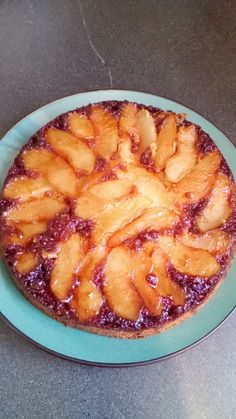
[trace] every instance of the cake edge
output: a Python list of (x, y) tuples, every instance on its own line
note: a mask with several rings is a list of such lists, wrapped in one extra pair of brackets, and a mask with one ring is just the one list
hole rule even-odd
[(44, 314), (61, 323), (66, 327), (69, 327), (91, 333), (108, 337), (124, 339), (136, 339), (148, 337), (164, 332), (181, 323), (193, 316), (211, 299), (222, 284), (227, 278), (228, 273), (232, 265), (236, 248), (236, 244), (232, 247), (232, 251), (225, 270), (225, 273), (207, 297), (198, 305), (194, 307), (174, 320), (165, 323), (157, 326), (141, 330), (124, 330), (120, 328), (115, 329), (109, 328), (103, 328), (93, 325), (86, 325), (80, 322), (78, 319), (74, 320), (65, 318), (54, 313), (47, 307), (42, 304), (22, 287), (14, 277), (6, 262), (5, 262), (11, 275), (11, 277), (16, 287), (27, 300), (32, 305)]

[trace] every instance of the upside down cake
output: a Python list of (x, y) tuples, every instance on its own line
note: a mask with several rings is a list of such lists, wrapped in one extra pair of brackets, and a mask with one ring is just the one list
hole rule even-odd
[(133, 103), (109, 101), (90, 105), (61, 115), (38, 131), (22, 149), (16, 158), (6, 178), (0, 203), (1, 213), (1, 245), (2, 253), (18, 288), (31, 303), (47, 314), (67, 325), (103, 335), (132, 338), (147, 336), (163, 331), (190, 316), (203, 305), (225, 278), (233, 257), (236, 232), (235, 184), (232, 174), (224, 158), (210, 137), (198, 126), (185, 120), (186, 115)]

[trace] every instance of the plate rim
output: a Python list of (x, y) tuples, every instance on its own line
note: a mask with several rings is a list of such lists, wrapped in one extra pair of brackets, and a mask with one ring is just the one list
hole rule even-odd
[(228, 139), (236, 150), (236, 146), (231, 139), (217, 124), (207, 117), (207, 118), (200, 112), (185, 104), (179, 101), (171, 99), (167, 96), (156, 94), (150, 91), (145, 91), (129, 89), (117, 89), (106, 88), (108, 89), (103, 89), (85, 90), (58, 98), (39, 107), (35, 109), (31, 112), (20, 119), (0, 137), (0, 145), (3, 139), (12, 132), (11, 131), (15, 129), (17, 125), (24, 121), (26, 119), (31, 116), (36, 112), (45, 108), (49, 105), (55, 104), (60, 101), (67, 98), (74, 97), (80, 94), (87, 94), (97, 92), (115, 92), (113, 93), (122, 92), (127, 92), (145, 94), (150, 95), (154, 97), (158, 97), (175, 103), (188, 109), (193, 112), (197, 114), (209, 122)]
[[(176, 356), (196, 346), (216, 331), (233, 313), (236, 309), (236, 304), (225, 317), (211, 330), (194, 342), (174, 352), (144, 361), (126, 362), (117, 363), (107, 362), (91, 361), (72, 357), (50, 349), (39, 343), (19, 329), (0, 311), (0, 318), (14, 331), (28, 341), (44, 351), (61, 359), (67, 360), (71, 362), (75, 362), (81, 365), (105, 368), (119, 368), (139, 366), (143, 366), (149, 364), (153, 364)], [(233, 146), (235, 149), (236, 146), (224, 131), (208, 118), (199, 112), (188, 106), (178, 101), (168, 98), (170, 97), (154, 94), (153, 92), (128, 89), (96, 89), (92, 90), (86, 90), (62, 97), (58, 98), (39, 107), (34, 110), (19, 120), (8, 130), (1, 137), (0, 142), (0, 146), (5, 137), (9, 136), (13, 130), (17, 128), (17, 126), (37, 112), (42, 111), (49, 106), (55, 105), (59, 102), (82, 94), (100, 93), (104, 93), (108, 92), (116, 94), (119, 93), (134, 93), (149, 95), (155, 98), (159, 98), (167, 100), (188, 109), (203, 118), (216, 128), (219, 132), (223, 134)]]
[(101, 362), (89, 361), (77, 358), (62, 354), (56, 351), (50, 349), (45, 346), (40, 344), (20, 330), (11, 322), (0, 311), (0, 317), (3, 321), (6, 324), (16, 333), (30, 343), (47, 353), (61, 359), (76, 363), (83, 366), (86, 366), (102, 368), (121, 368), (138, 367), (148, 365), (150, 365), (173, 358), (183, 353), (188, 351), (203, 342), (222, 326), (225, 321), (230, 318), (236, 309), (235, 307), (220, 321), (212, 330), (196, 341), (185, 347), (169, 354), (149, 360), (143, 361), (115, 363), (105, 363)]

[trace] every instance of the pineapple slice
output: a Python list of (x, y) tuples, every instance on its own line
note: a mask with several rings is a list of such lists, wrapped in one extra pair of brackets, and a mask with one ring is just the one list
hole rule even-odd
[(180, 198), (181, 199), (188, 202), (195, 202), (206, 196), (212, 188), (215, 182), (216, 172), (220, 165), (221, 158), (219, 152), (215, 150), (208, 154), (196, 163), (192, 171), (188, 174), (179, 182), (174, 186), (174, 191), (178, 193)]
[(165, 168), (167, 160), (175, 153), (176, 145), (176, 140), (177, 128), (176, 123), (175, 116), (170, 114), (164, 120), (161, 126), (160, 132), (157, 136), (157, 150), (155, 160), (155, 166), (158, 172)]
[(216, 274), (219, 271), (220, 267), (219, 263), (216, 260), (208, 251), (185, 246), (180, 242), (176, 240), (176, 242), (172, 237), (164, 236), (160, 236), (158, 241), (161, 248), (166, 254), (176, 269), (181, 272), (190, 275), (204, 277), (208, 278), (209, 277)]
[(134, 131), (136, 127), (137, 109), (137, 106), (134, 104), (128, 103), (122, 108), (119, 124), (119, 128), (121, 132), (129, 134), (132, 133), (133, 129)]
[(101, 210), (110, 202), (123, 197), (129, 194), (132, 188), (132, 184), (126, 180), (113, 180), (105, 182), (92, 186), (91, 188), (78, 198), (75, 211), (76, 215), (83, 218), (91, 218), (96, 217)]
[(105, 277), (103, 287), (105, 295), (109, 305), (118, 317), (124, 318), (128, 320), (135, 321), (138, 319), (139, 313), (142, 307), (142, 302), (137, 292), (132, 283), (130, 275), (132, 267), (132, 255), (123, 247), (119, 247), (112, 249), (107, 258), (105, 266)]
[(140, 153), (141, 153), (148, 147), (150, 147), (153, 152), (155, 152), (156, 146), (157, 134), (156, 129), (155, 122), (152, 116), (148, 110), (143, 109), (139, 111), (138, 112), (136, 118), (136, 128), (140, 138)]
[(232, 211), (232, 210), (229, 204), (229, 197), (231, 190), (231, 183), (229, 178), (223, 174), (218, 174), (217, 178), (208, 203), (196, 220), (197, 226), (202, 233), (215, 228), (225, 223)]
[(161, 250), (161, 249), (157, 247), (152, 254), (153, 268), (153, 273), (157, 279), (156, 288), (159, 294), (164, 297), (171, 297), (173, 301), (176, 305), (183, 305), (185, 299), (184, 292), (181, 287), (169, 278), (167, 272), (167, 264), (168, 260), (165, 254)]
[(207, 250), (211, 253), (221, 253), (225, 252), (230, 245), (232, 241), (231, 235), (219, 229), (215, 229), (207, 232), (203, 234), (195, 234), (187, 233), (180, 237), (179, 238), (180, 242), (186, 246)]
[(51, 273), (50, 283), (50, 287), (54, 295), (60, 300), (66, 300), (70, 293), (73, 285), (74, 279), (75, 274), (79, 267), (79, 264), (83, 256), (83, 243), (81, 238), (79, 234), (76, 233), (71, 235), (69, 239), (61, 244), (61, 247), (56, 259), (53, 269)]
[(25, 168), (31, 170), (35, 171), (40, 174), (59, 192), (66, 195), (72, 196), (76, 196), (76, 187), (77, 179), (75, 174), (71, 167), (62, 159), (51, 152), (46, 150), (38, 149), (33, 149), (31, 150), (27, 150), (23, 153), (22, 157), (24, 164)]
[(21, 254), (18, 258), (15, 266), (17, 271), (21, 274), (26, 274), (33, 270), (36, 266), (37, 264), (37, 260), (36, 255), (29, 251), (25, 251), (27, 252)]
[(122, 229), (125, 225), (141, 215), (144, 211), (144, 210), (150, 206), (150, 200), (145, 197), (137, 195), (138, 196), (132, 196), (123, 199), (117, 202), (109, 203), (95, 218), (95, 227), (93, 235), (93, 238), (96, 244), (103, 244), (118, 230)]
[(83, 114), (80, 114), (76, 112), (72, 112), (74, 113), (71, 113), (68, 119), (68, 123), (69, 129), (76, 137), (87, 140), (95, 138), (95, 134), (93, 126), (91, 122), (87, 116)]
[(11, 209), (6, 213), (6, 216), (9, 221), (16, 222), (22, 222), (31, 223), (39, 221), (49, 220), (56, 215), (62, 212), (67, 208), (65, 204), (54, 198), (45, 196), (45, 197), (27, 202), (22, 203)]
[(152, 202), (151, 206), (156, 207), (166, 207), (172, 210), (173, 206), (173, 201), (172, 194), (168, 192), (160, 179), (156, 176), (146, 170), (145, 168), (129, 166), (126, 172), (120, 170), (116, 172), (119, 179), (126, 179), (133, 183), (136, 186), (139, 193), (149, 198)]
[(166, 177), (170, 182), (177, 183), (187, 175), (193, 168), (196, 163), (197, 159), (197, 153), (195, 148), (196, 136), (195, 126), (191, 125), (187, 127), (180, 127), (177, 136), (177, 151), (174, 156), (169, 159), (166, 164), (165, 173)]
[(81, 321), (87, 321), (98, 314), (100, 310), (103, 300), (101, 293), (95, 285), (90, 281), (83, 281), (76, 289), (73, 297), (72, 306), (75, 310), (78, 316)]
[(39, 198), (43, 196), (47, 192), (52, 190), (51, 186), (47, 183), (45, 179), (41, 177), (33, 178), (32, 179), (25, 176), (21, 176), (21, 177), (13, 179), (10, 183), (8, 183), (4, 190), (3, 195), (6, 198), (18, 199), (21, 201), (26, 201), (32, 198)]
[(143, 231), (148, 230), (163, 230), (171, 228), (175, 225), (178, 220), (177, 215), (173, 212), (172, 212), (165, 208), (152, 208), (154, 209), (149, 209), (145, 212), (138, 218), (124, 227), (124, 228), (118, 231), (113, 235), (109, 241), (109, 246), (113, 247), (118, 245), (122, 242), (126, 240), (136, 236)]
[(96, 138), (95, 139), (95, 152), (100, 155), (106, 159), (110, 159), (113, 153), (117, 152), (118, 140), (118, 130), (117, 123), (115, 119), (111, 113), (98, 106), (93, 106), (90, 117), (92, 123), (95, 129)]
[(136, 255), (132, 255), (133, 268), (132, 270), (133, 282), (138, 292), (150, 314), (156, 316), (161, 314), (162, 308), (162, 304), (161, 297), (156, 287), (152, 287), (147, 280), (147, 275), (151, 272), (152, 268), (152, 258), (142, 255), (136, 253)]
[(47, 142), (52, 146), (56, 153), (57, 153), (69, 163), (73, 168), (76, 171), (84, 170), (85, 172), (89, 173), (94, 170), (95, 160), (95, 156), (92, 150), (88, 146), (78, 139), (73, 135), (65, 131), (60, 130), (55, 128), (49, 128), (46, 133), (45, 137)]

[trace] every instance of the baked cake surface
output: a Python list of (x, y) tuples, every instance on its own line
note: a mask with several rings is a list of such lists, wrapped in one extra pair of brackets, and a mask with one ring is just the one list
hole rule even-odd
[(196, 309), (202, 306), (224, 279), (232, 261), (235, 246), (236, 226), (235, 183), (232, 174), (224, 158), (210, 137), (199, 127), (187, 121), (185, 115), (133, 103), (111, 101), (91, 105), (63, 114), (39, 130), (29, 141), (16, 158), (6, 178), (0, 202), (0, 228), (1, 250), (17, 286), (29, 301), (47, 314), (68, 325), (93, 332), (112, 336), (134, 338), (158, 333), (192, 315)]

